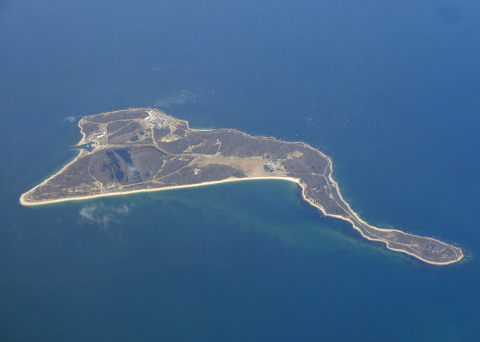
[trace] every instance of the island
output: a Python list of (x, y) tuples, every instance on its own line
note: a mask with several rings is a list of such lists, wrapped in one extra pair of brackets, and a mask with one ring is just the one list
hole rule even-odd
[(319, 209), (322, 214), (348, 221), (366, 239), (385, 243), (388, 249), (408, 254), (430, 264), (445, 265), (461, 261), (464, 255), (461, 249), (433, 238), (414, 235), (399, 230), (374, 227), (363, 220), (343, 198), (339, 186), (332, 176), (333, 166), (332, 159), (320, 151), (302, 142), (284, 142), (271, 137), (253, 136), (234, 129), (195, 130), (190, 128), (188, 122), (178, 119), (152, 108), (135, 108), (82, 117), (78, 125), (83, 136), (77, 147), (80, 151), (78, 156), (54, 175), (21, 196), (20, 203), (28, 206), (99, 197), (207, 185), (225, 182), (261, 179), (281, 179), (295, 182), (301, 187), (304, 200)]

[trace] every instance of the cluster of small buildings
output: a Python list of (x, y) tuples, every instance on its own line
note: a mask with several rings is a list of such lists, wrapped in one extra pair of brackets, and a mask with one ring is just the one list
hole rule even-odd
[(268, 154), (265, 154), (262, 158), (266, 163), (264, 166), (264, 170), (267, 172), (279, 171), (283, 171), (283, 169), (280, 164), (274, 162)]
[(107, 145), (103, 145), (100, 141), (100, 139), (106, 137), (106, 132), (101, 132), (97, 133), (94, 133), (94, 136), (89, 138), (88, 141), (87, 145), (89, 148), (96, 149), (102, 148), (106, 146)]
[(106, 133), (107, 132), (101, 132), (99, 133), (94, 133), (94, 137), (89, 138), (88, 140), (89, 142), (93, 139), (99, 139), (105, 137)]
[(150, 115), (148, 117), (144, 119), (146, 121), (150, 123), (155, 126), (161, 126), (164, 124), (165, 120), (161, 118), (160, 118), (152, 111), (148, 111), (150, 112), (146, 112)]

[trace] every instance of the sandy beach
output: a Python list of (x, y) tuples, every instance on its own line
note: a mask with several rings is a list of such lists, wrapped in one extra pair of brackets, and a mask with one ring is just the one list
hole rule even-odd
[[(364, 234), (360, 228), (356, 226), (355, 222), (352, 220), (339, 215), (328, 214), (323, 207), (313, 202), (307, 198), (304, 193), (305, 188), (298, 179), (289, 177), (254, 177), (256, 178), (229, 179), (218, 181), (207, 182), (198, 184), (184, 185), (153, 189), (146, 189), (100, 194), (88, 196), (54, 200), (41, 202), (31, 203), (24, 201), (25, 192), (20, 198), (20, 203), (25, 206), (36, 206), (71, 201), (78, 201), (111, 196), (119, 196), (137, 193), (143, 193), (161, 191), (189, 188), (225, 183), (244, 181), (261, 180), (275, 179), (288, 181), (296, 183), (302, 188), (302, 196), (304, 200), (321, 211), (326, 216), (334, 217), (340, 219), (350, 222), (354, 228), (365, 238), (372, 241), (376, 241), (385, 243), (387, 248), (391, 250), (405, 253), (433, 265), (446, 265), (458, 262), (464, 258), (463, 252), (458, 256), (458, 260), (443, 263), (427, 260), (407, 251), (393, 248), (388, 245), (389, 241), (381, 238), (372, 238)], [(357, 213), (353, 211), (348, 203), (343, 198), (336, 182), (331, 178), (330, 180), (335, 184), (339, 195), (350, 210), (350, 213), (359, 221), (373, 230), (396, 231), (408, 235), (414, 236), (413, 234), (409, 234), (395, 229), (384, 229), (372, 226), (360, 218)], [(444, 244), (442, 242), (436, 239), (428, 238), (429, 239)], [(62, 170), (75, 161), (75, 160), (65, 166)]]

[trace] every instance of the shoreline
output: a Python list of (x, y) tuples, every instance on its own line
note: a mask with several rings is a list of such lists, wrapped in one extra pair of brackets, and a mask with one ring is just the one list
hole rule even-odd
[(62, 199), (50, 200), (39, 202), (28, 202), (24, 201), (24, 197), (29, 191), (21, 195), (20, 199), (20, 203), (25, 206), (37, 206), (58, 203), (72, 201), (78, 201), (104, 197), (117, 196), (139, 193), (150, 192), (188, 188), (212, 185), (223, 183), (227, 183), (240, 181), (257, 180), (265, 180), (270, 179), (285, 180), (289, 181), (294, 182), (300, 185), (300, 182), (296, 179), (288, 177), (253, 177), (249, 178), (244, 178), (226, 179), (224, 180), (207, 182), (195, 184), (173, 186), (167, 187), (150, 189), (132, 190), (108, 193), (99, 194), (87, 196), (67, 198)]
[[(298, 184), (302, 190), (302, 198), (310, 204), (320, 210), (324, 216), (334, 217), (349, 222), (355, 230), (359, 232), (362, 237), (370, 241), (375, 241), (385, 243), (385, 247), (390, 250), (407, 254), (431, 265), (443, 266), (459, 262), (465, 257), (463, 252), (457, 260), (446, 262), (434, 262), (420, 257), (405, 250), (393, 248), (388, 245), (388, 241), (377, 238), (372, 238), (364, 234), (355, 224), (353, 220), (339, 215), (327, 214), (323, 207), (314, 203), (306, 197), (304, 192), (305, 188), (298, 179), (289, 177), (251, 177), (245, 178), (228, 179), (217, 181), (207, 182), (195, 184), (174, 186), (168, 187), (151, 189), (133, 190), (122, 192), (107, 193), (88, 196), (70, 198), (31, 203), (25, 202), (24, 197), (27, 193), (22, 194), (20, 198), (20, 203), (25, 206), (36, 206), (52, 204), (73, 201), (80, 201), (104, 197), (119, 196), (142, 193), (181, 189), (213, 185), (218, 184), (243, 181), (262, 180), (280, 180), (289, 181)], [(372, 229), (388, 231), (396, 231), (407, 235), (414, 236), (414, 234), (406, 233), (396, 229), (389, 229), (374, 227), (367, 223), (359, 217), (357, 213), (352, 210), (347, 202), (341, 197), (357, 220), (366, 225)], [(443, 244), (448, 245), (437, 239), (426, 237), (424, 239), (434, 240)], [(338, 185), (334, 180), (333, 182), (338, 190)], [(341, 196), (340, 190), (339, 195)]]
[[(302, 188), (302, 195), (303, 199), (313, 206), (320, 210), (323, 215), (341, 219), (350, 223), (354, 229), (358, 231), (362, 237), (370, 241), (382, 242), (386, 244), (386, 248), (390, 250), (407, 254), (427, 263), (434, 265), (448, 265), (461, 261), (465, 256), (461, 248), (450, 245), (434, 238), (426, 237), (421, 238), (452, 249), (455, 254), (456, 259), (444, 262), (432, 261), (426, 259), (422, 257), (422, 253), (413, 248), (417, 245), (401, 243), (376, 235), (371, 230), (378, 232), (396, 232), (419, 239), (418, 235), (407, 233), (397, 229), (391, 229), (375, 227), (365, 221), (353, 210), (348, 202), (344, 199), (339, 185), (333, 178), (334, 167), (332, 159), (327, 155), (318, 149), (309, 145), (303, 141), (293, 142), (283, 141), (271, 136), (253, 136), (247, 133), (234, 129), (229, 128), (219, 129), (212, 128), (200, 129), (191, 129), (188, 121), (176, 118), (154, 108), (147, 108), (161, 113), (161, 114), (170, 118), (186, 124), (187, 130), (194, 131), (216, 131), (216, 130), (239, 133), (246, 137), (273, 141), (301, 146), (310, 150), (320, 155), (327, 160), (327, 167), (324, 174), (331, 193), (335, 192), (338, 197), (337, 205), (343, 210), (341, 214), (328, 214), (325, 209), (321, 204), (317, 204), (313, 198), (307, 198), (305, 192), (308, 185), (299, 178), (284, 176), (272, 176), (237, 178), (229, 178), (221, 180), (192, 184), (171, 186), (148, 189), (129, 190), (107, 193), (100, 193), (92, 195), (57, 199), (35, 202), (29, 202), (25, 200), (26, 195), (40, 187), (57, 175), (61, 174), (72, 164), (76, 162), (79, 158), (88, 153), (82, 149), (76, 157), (70, 162), (65, 165), (57, 172), (30, 190), (24, 193), (20, 197), (20, 203), (24, 206), (37, 206), (72, 201), (78, 201), (111, 196), (119, 196), (131, 194), (188, 188), (240, 181), (277, 179), (278, 180), (284, 180), (296, 183)], [(86, 136), (80, 124), (85, 117), (76, 124), (80, 129), (82, 137), (76, 146), (85, 143)], [(390, 243), (405, 247), (404, 249), (393, 248), (389, 246)], [(115, 111), (101, 113), (103, 114), (114, 113)], [(405, 249), (410, 249), (414, 251), (413, 253)], [(133, 107), (128, 110), (135, 110)]]

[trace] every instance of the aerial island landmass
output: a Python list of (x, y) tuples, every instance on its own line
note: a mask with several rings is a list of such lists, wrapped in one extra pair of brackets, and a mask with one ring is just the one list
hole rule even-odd
[(78, 145), (81, 149), (78, 156), (54, 175), (21, 196), (21, 204), (29, 206), (115, 195), (122, 195), (138, 192), (155, 191), (212, 184), (224, 182), (258, 179), (282, 179), (298, 183), (302, 190), (303, 198), (326, 215), (346, 220), (368, 240), (384, 242), (388, 249), (405, 253), (431, 264), (446, 265), (460, 261), (464, 256), (461, 249), (432, 238), (418, 236), (394, 229), (384, 229), (372, 226), (360, 218), (343, 198), (339, 187), (332, 177), (333, 169), (332, 160), (322, 152), (302, 142), (284, 142), (271, 137), (254, 136), (232, 129), (193, 130), (189, 128), (188, 121), (180, 120), (152, 108), (140, 108), (116, 111), (83, 117), (78, 123), (83, 137)]

